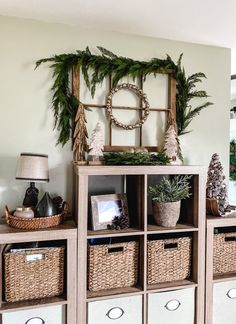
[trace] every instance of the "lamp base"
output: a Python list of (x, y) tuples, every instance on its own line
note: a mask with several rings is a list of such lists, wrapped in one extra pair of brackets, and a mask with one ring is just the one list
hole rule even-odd
[(31, 187), (27, 188), (23, 202), (23, 206), (28, 207), (36, 207), (36, 206), (38, 202), (38, 195), (39, 191), (35, 186), (35, 182), (30, 182), (30, 186)]

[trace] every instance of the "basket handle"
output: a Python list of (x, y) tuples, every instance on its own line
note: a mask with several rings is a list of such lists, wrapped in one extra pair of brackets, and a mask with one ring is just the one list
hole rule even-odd
[(123, 253), (124, 251), (124, 246), (118, 246), (114, 247), (108, 247), (107, 252), (107, 254), (119, 253)]
[(227, 242), (232, 242), (236, 241), (236, 233), (226, 233), (224, 237), (224, 241)]
[(169, 243), (164, 243), (164, 249), (178, 249), (178, 243), (176, 242), (173, 242)]
[(10, 213), (8, 208), (7, 205), (6, 205), (4, 209), (5, 219), (7, 224), (9, 225), (9, 217)]
[(234, 288), (230, 289), (227, 293), (226, 296), (231, 299), (235, 299), (236, 297), (236, 288)]
[(39, 322), (40, 321), (41, 324), (45, 324), (45, 321), (40, 317), (33, 317), (29, 319), (25, 322), (25, 324), (29, 324), (35, 322), (34, 320), (39, 320), (39, 321), (37, 321), (38, 324)]

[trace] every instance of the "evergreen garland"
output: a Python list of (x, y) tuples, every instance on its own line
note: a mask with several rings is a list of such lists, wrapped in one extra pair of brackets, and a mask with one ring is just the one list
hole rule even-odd
[(112, 153), (108, 153), (104, 154), (104, 161), (106, 165), (164, 165), (169, 164), (170, 160), (166, 155), (165, 153), (151, 154), (144, 152), (110, 152)]
[(176, 65), (168, 54), (166, 59), (153, 58), (149, 61), (140, 61), (116, 55), (102, 47), (98, 47), (101, 54), (97, 55), (92, 54), (88, 47), (84, 50), (79, 50), (74, 54), (66, 54), (56, 55), (50, 58), (41, 59), (36, 62), (36, 68), (43, 63), (50, 63), (50, 68), (52, 69), (54, 82), (52, 88), (53, 95), (52, 104), (52, 108), (54, 112), (55, 122), (54, 127), (58, 128), (59, 134), (58, 143), (65, 144), (70, 138), (72, 130), (72, 122), (75, 117), (79, 102), (72, 94), (70, 88), (70, 77), (73, 66), (80, 68), (87, 86), (93, 97), (95, 93), (97, 84), (102, 83), (107, 76), (112, 75), (113, 87), (117, 86), (118, 82), (125, 76), (131, 76), (134, 80), (139, 77), (145, 77), (150, 74), (165, 73), (172, 72), (177, 82), (177, 88), (176, 109), (177, 117), (178, 135), (186, 133), (186, 129), (194, 117), (200, 113), (200, 111), (212, 103), (207, 102), (193, 109), (189, 103), (194, 98), (208, 98), (206, 91), (195, 91), (196, 84), (206, 77), (204, 73), (197, 73), (190, 76), (186, 77), (184, 68), (181, 67), (182, 54)]

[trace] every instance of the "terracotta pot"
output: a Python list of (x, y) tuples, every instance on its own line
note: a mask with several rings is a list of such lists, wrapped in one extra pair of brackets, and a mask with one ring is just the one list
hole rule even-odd
[(159, 203), (154, 200), (152, 202), (153, 214), (156, 224), (165, 227), (175, 227), (179, 218), (180, 214), (180, 209), (181, 201), (173, 202)]

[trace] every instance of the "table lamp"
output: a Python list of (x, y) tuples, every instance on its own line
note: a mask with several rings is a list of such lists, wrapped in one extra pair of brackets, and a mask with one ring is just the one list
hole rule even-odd
[(33, 153), (21, 153), (17, 164), (16, 179), (30, 182), (30, 186), (31, 187), (27, 188), (23, 202), (23, 205), (27, 207), (36, 207), (38, 200), (38, 190), (35, 186), (35, 182), (48, 182), (49, 180), (48, 159), (48, 155)]

